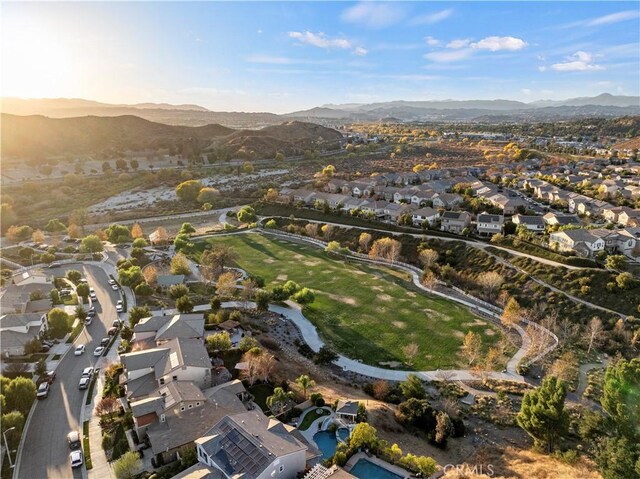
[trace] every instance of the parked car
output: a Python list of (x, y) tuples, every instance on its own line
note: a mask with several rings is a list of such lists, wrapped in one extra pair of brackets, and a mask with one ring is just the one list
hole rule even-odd
[(108, 337), (104, 338), (102, 338), (100, 342), (100, 346), (107, 346), (109, 343), (111, 339)]
[(80, 436), (78, 432), (76, 431), (72, 431), (68, 433), (67, 437), (67, 441), (71, 450), (81, 449), (80, 448)]
[(122, 323), (121, 322), (119, 319), (117, 319), (113, 321), (112, 326), (113, 327), (117, 328), (121, 326)]
[(83, 462), (83, 455), (81, 451), (79, 450), (75, 450), (70, 453), (69, 457), (70, 459), (71, 467), (74, 468), (82, 466)]
[(50, 384), (55, 380), (56, 376), (56, 372), (54, 371), (47, 371), (44, 376), (44, 380)]
[(119, 328), (113, 327), (108, 330), (108, 334), (109, 336), (113, 336), (117, 333), (117, 329)]
[(92, 321), (93, 318), (91, 316), (87, 316), (87, 318), (85, 318), (84, 323), (87, 326), (91, 325)]
[(112, 290), (113, 290), (117, 291), (119, 288), (117, 284), (115, 283), (114, 282), (111, 286)]
[(98, 301), (97, 296), (95, 292), (90, 292), (89, 297), (90, 297), (92, 301)]
[(85, 377), (90, 378), (93, 376), (94, 372), (94, 368), (92, 367), (88, 367), (84, 369), (82, 373), (82, 377)]
[(43, 339), (41, 340), (42, 344), (47, 346), (52, 347), (54, 346), (54, 342), (49, 340)]
[(41, 352), (49, 352), (50, 348), (49, 346), (45, 344), (41, 344)]
[(94, 356), (98, 357), (101, 356), (105, 349), (104, 347), (100, 346), (94, 350)]
[(116, 311), (119, 312), (119, 313), (124, 311), (123, 302), (122, 300), (118, 300), (117, 304), (116, 305)]
[(116, 284), (116, 281), (112, 279), (109, 279), (108, 282), (108, 284), (112, 285)]
[(48, 397), (49, 392), (50, 388), (50, 384), (49, 383), (45, 381), (40, 384), (37, 390), (37, 394), (36, 395), (38, 399), (43, 399)]
[(90, 382), (90, 378), (86, 377), (82, 377), (79, 382), (79, 389), (82, 390), (87, 389), (89, 385)]
[(80, 345), (76, 346), (74, 353), (77, 357), (78, 356), (82, 355), (85, 351), (85, 345), (83, 344), (78, 344)]

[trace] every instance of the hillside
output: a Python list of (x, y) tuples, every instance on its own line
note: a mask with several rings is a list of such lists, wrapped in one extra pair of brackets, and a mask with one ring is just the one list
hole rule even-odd
[(342, 136), (339, 132), (314, 124), (298, 122), (291, 122), (258, 130), (235, 130), (216, 124), (196, 127), (168, 125), (149, 121), (135, 116), (105, 117), (90, 116), (74, 118), (54, 119), (41, 116), (21, 116), (2, 114), (2, 156), (29, 157), (41, 157), (72, 154), (83, 154), (112, 153), (129, 150), (173, 148), (180, 153), (184, 145), (189, 145), (189, 151), (201, 151), (211, 147), (224, 148), (230, 157), (236, 156), (240, 150), (255, 152), (255, 157), (273, 157), (278, 150), (288, 155), (301, 154), (305, 149), (334, 147)]

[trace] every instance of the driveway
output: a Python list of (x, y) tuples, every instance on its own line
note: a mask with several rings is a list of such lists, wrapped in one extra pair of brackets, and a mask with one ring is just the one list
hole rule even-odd
[[(15, 478), (53, 479), (73, 477), (77, 479), (87, 477), (85, 466), (71, 471), (68, 458), (69, 450), (66, 440), (67, 433), (72, 430), (82, 431), (81, 415), (87, 390), (78, 390), (78, 383), (83, 369), (95, 365), (97, 359), (93, 355), (93, 351), (103, 337), (107, 337), (107, 331), (116, 317), (115, 304), (120, 297), (120, 292), (111, 290), (107, 282), (108, 278), (101, 265), (88, 265), (75, 264), (58, 267), (54, 270), (54, 274), (62, 276), (66, 270), (73, 269), (80, 270), (95, 290), (99, 301), (96, 305), (97, 314), (90, 326), (86, 327), (60, 361), (56, 369), (57, 375), (48, 398), (37, 402), (25, 430), (22, 449), (14, 474)], [(78, 357), (73, 354), (72, 348), (81, 343), (86, 345), (86, 352)]]

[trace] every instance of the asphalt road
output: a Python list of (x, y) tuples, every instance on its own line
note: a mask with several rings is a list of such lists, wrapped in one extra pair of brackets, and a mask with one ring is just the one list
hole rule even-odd
[[(90, 325), (86, 327), (76, 340), (72, 349), (63, 358), (56, 369), (57, 376), (51, 388), (48, 398), (37, 401), (25, 439), (18, 472), (18, 479), (42, 479), (83, 478), (82, 468), (71, 469), (69, 459), (70, 450), (66, 441), (66, 435), (72, 430), (78, 430), (82, 434), (81, 412), (86, 390), (79, 390), (78, 385), (83, 369), (95, 365), (97, 358), (93, 356), (93, 352), (116, 318), (115, 304), (120, 297), (119, 291), (113, 291), (108, 283), (108, 276), (101, 268), (90, 265), (73, 264), (58, 267), (54, 269), (55, 276), (62, 276), (65, 270), (72, 269), (80, 270), (96, 292), (98, 299), (96, 306), (96, 315)], [(77, 344), (85, 344), (86, 352), (80, 356), (75, 356), (73, 350)]]

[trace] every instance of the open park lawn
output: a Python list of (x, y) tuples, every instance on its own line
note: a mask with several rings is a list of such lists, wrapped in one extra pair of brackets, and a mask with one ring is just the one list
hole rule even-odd
[[(390, 269), (330, 258), (321, 248), (280, 239), (275, 239), (255, 233), (207, 238), (208, 243), (229, 245), (239, 254), (238, 266), (253, 274), (264, 278), (267, 288), (291, 280), (314, 291), (316, 298), (314, 303), (304, 308), (304, 315), (315, 324), (323, 340), (345, 355), (368, 364), (385, 366), (389, 361), (398, 367), (407, 368), (403, 347), (411, 343), (417, 343), (420, 349), (412, 367), (417, 370), (434, 370), (466, 367), (465, 361), (458, 355), (464, 336), (469, 330), (481, 334), (485, 350), (500, 339), (502, 332), (498, 327), (482, 320), (463, 307), (444, 299), (432, 297), (416, 288), (410, 281), (407, 274)], [(205, 245), (201, 243), (196, 246), (201, 250)]]

